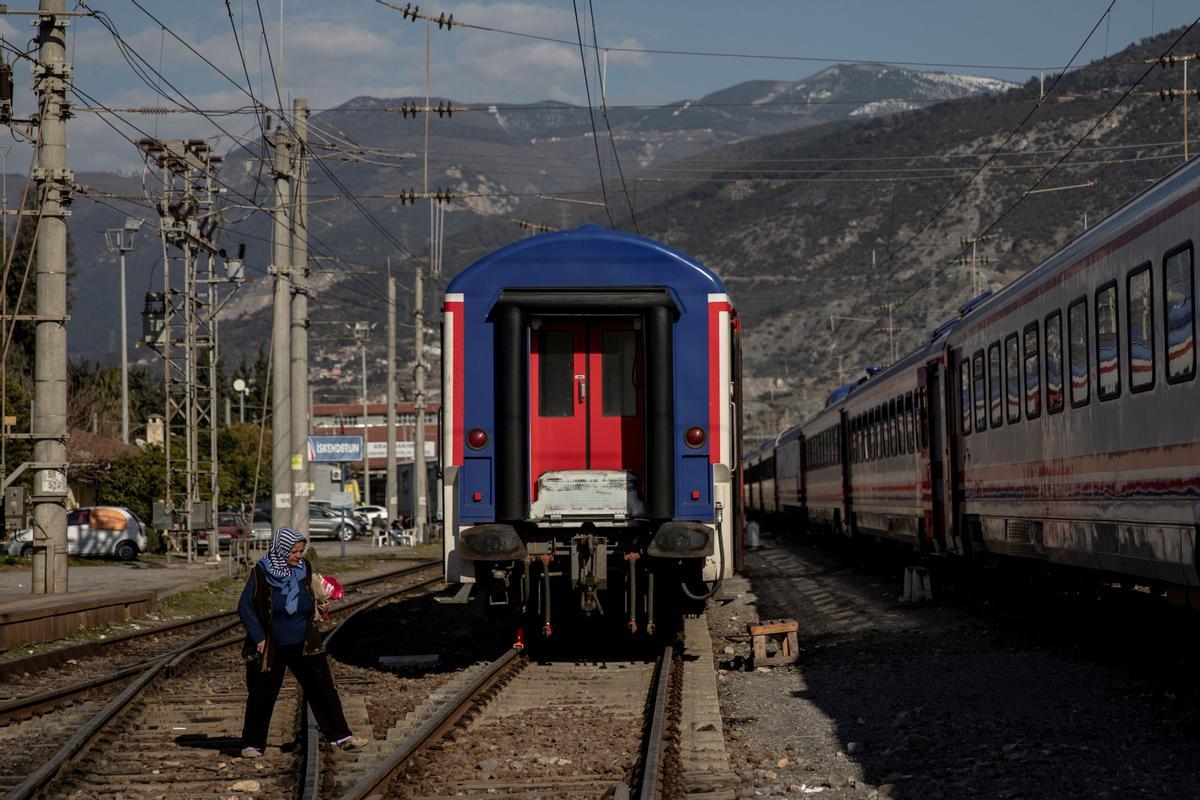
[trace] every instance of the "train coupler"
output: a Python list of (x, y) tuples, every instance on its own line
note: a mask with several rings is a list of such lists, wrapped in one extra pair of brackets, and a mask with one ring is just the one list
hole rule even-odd
[(515, 639), (511, 648), (518, 651), (523, 651), (525, 647), (524, 634), (524, 629), (521, 627), (517, 627), (515, 635)]

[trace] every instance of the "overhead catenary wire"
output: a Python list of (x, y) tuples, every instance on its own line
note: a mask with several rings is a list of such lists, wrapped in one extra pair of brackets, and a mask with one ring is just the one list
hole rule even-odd
[[(1078, 146), (1090, 136), (1140, 85), (1157, 65), (1152, 63), (1134, 81), (1075, 141), (1060, 157), (1055, 163), (1051, 165), (1012, 203), (1008, 206), (979, 233), (976, 238), (985, 236), (993, 230), (1036, 190), (1040, 184), (1064, 162)], [(967, 252), (970, 246), (964, 246), (955, 254), (951, 260), (935, 270), (928, 279), (916, 287), (897, 303), (897, 307), (907, 304)], [(1200, 22), (1200, 17), (1196, 17), (1163, 52), (1163, 57), (1170, 53)]]
[[(888, 263), (891, 264), (899, 254), (908, 249), (974, 182), (979, 175), (1012, 140), (1052, 94), (1066, 72), (1065, 70), (1055, 76), (1048, 91), (1041, 95), (1024, 116), (970, 177), (918, 227), (914, 233), (888, 254)], [(1109, 5), (1071, 56), (1066, 69), (1070, 68), (1091, 39), (1115, 4), (1117, 0), (1110, 0)]]
[[(395, 248), (398, 253), (415, 266), (419, 265), (416, 259), (366, 207), (359, 202), (355, 196), (318, 156), (311, 159), (329, 180), (337, 186), (365, 219)], [(130, 0), (141, 10), (233, 86), (240, 92), (248, 96), (253, 103), (261, 103), (252, 91), (243, 86), (226, 72), (188, 43), (168, 26), (147, 10), (136, 0)], [(270, 44), (265, 34), (265, 21), (261, 12), (261, 4), (256, 0), (260, 18), (264, 27), (263, 47), (266, 52), (273, 82), (280, 105), (279, 115), (281, 123), (286, 126), (294, 138), (296, 131), (289, 114), (282, 109), (283, 104), (274, 67), (274, 63), (270, 53)], [(212, 119), (206, 117), (210, 123), (229, 135), (225, 129)], [(186, 99), (185, 95), (172, 85), (174, 90)], [(198, 112), (199, 108), (187, 100)], [(114, 36), (119, 36), (114, 27), (113, 32)]]
[(606, 97), (605, 77), (600, 62), (599, 49), (597, 37), (593, 0), (588, 0), (588, 7), (590, 19), (593, 44), (593, 54), (595, 58), (597, 77), (599, 84), (601, 103), (601, 114), (607, 130), (610, 145), (629, 213), (636, 233), (641, 233), (633, 203), (626, 182), (608, 115)]
[(605, 185), (603, 168), (590, 90), (587, 61), (584, 52), (584, 45), (577, 4), (577, 0), (572, 0), (576, 27), (578, 36), (578, 44), (583, 73), (584, 85), (588, 103), (589, 117), (599, 174), (601, 191), (607, 217), (612, 228), (617, 228), (610, 209)]
[[(1043, 65), (983, 64), (872, 59), (840, 57), (805, 56), (740, 52), (628, 47), (605, 47), (611, 52), (643, 54), (736, 59), (849, 64), (869, 63), (896, 66), (1024, 71), (1023, 72), (1065, 70), (1070, 68)], [(443, 13), (436, 16), (421, 12), (410, 3), (402, 6), (398, 3), (387, 0), (374, 0), (379, 4), (404, 14), (406, 18), (427, 20), (447, 29), (457, 27), (499, 33), (512, 36), (574, 46), (575, 42), (566, 39), (468, 22)]]

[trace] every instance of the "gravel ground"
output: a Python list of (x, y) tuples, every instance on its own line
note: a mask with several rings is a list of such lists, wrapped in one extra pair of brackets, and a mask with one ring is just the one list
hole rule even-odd
[[(1028, 583), (1019, 576), (934, 575), (935, 603), (915, 607), (898, 603), (903, 562), (865, 559), (798, 544), (770, 543), (748, 555), (745, 576), (726, 584), (727, 604), (716, 604), (708, 613), (721, 672), (720, 691), (730, 758), (743, 781), (739, 796), (819, 796), (833, 798), (1177, 798), (1200, 797), (1194, 757), (1200, 734), (1200, 710), (1194, 677), (1200, 665), (1198, 620), (1139, 593), (1054, 588)], [(746, 622), (782, 617), (799, 620), (800, 660), (794, 667), (752, 668)]]

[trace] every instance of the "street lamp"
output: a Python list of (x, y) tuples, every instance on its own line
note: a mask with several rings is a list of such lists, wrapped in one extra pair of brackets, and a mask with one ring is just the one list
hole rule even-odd
[(127, 217), (122, 227), (103, 230), (107, 248), (120, 256), (120, 281), (119, 285), (120, 297), (119, 309), (120, 317), (119, 323), (121, 356), (121, 439), (124, 444), (129, 444), (129, 411), (128, 378), (125, 255), (134, 249), (136, 235), (144, 221), (134, 217)]
[(245, 423), (245, 397), (250, 391), (250, 387), (245, 379), (238, 377), (233, 380), (232, 385), (233, 390), (239, 395), (239, 423)]

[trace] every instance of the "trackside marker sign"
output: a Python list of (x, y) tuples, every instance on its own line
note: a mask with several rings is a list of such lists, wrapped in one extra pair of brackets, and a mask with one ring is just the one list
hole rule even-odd
[(360, 461), (363, 457), (362, 436), (309, 436), (308, 441), (308, 460), (315, 463), (328, 462)]

